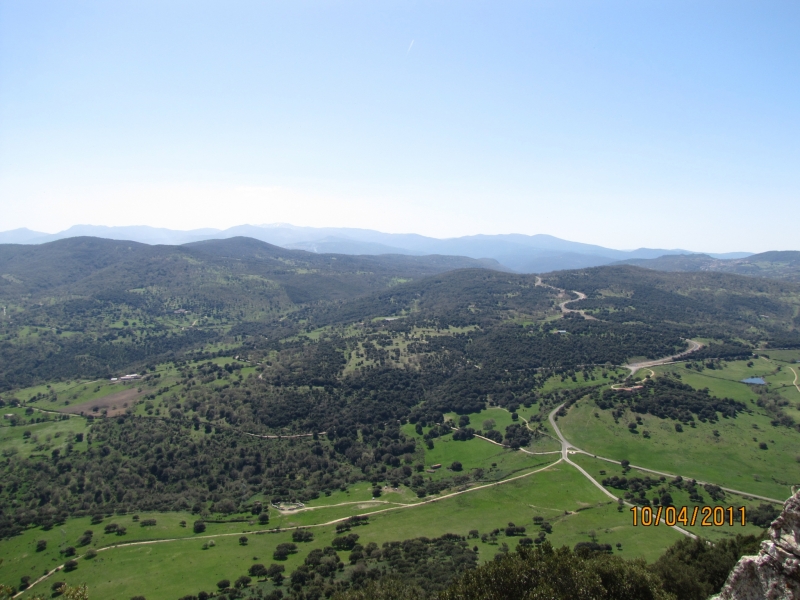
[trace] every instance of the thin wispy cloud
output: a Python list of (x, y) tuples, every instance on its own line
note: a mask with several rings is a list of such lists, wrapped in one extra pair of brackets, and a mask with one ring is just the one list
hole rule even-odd
[(410, 52), (410, 51), (412, 48), (415, 40), (413, 39), (412, 39), (407, 51), (407, 56)]

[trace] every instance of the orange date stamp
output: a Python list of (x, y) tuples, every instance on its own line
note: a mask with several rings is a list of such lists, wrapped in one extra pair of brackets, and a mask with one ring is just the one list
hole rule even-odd
[(729, 506), (678, 507), (674, 506), (659, 506), (655, 509), (649, 506), (639, 507), (635, 506), (630, 509), (632, 513), (633, 526), (657, 526), (661, 524), (671, 527), (676, 525), (691, 526), (699, 525), (704, 527), (746, 525), (746, 508)]

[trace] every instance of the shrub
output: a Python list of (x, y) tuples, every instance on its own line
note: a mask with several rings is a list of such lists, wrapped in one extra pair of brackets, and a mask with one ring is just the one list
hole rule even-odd
[(297, 552), (297, 546), (293, 543), (280, 543), (276, 548), (273, 554), (273, 560), (286, 560), (290, 554), (293, 554)]
[(359, 534), (349, 534), (346, 536), (342, 536), (334, 538), (331, 544), (333, 548), (337, 550), (348, 551), (353, 549), (359, 538)]
[(65, 572), (69, 572), (74, 570), (77, 569), (78, 565), (77, 561), (73, 559), (71, 559), (64, 564), (64, 570)]
[(519, 547), (517, 553), (510, 553), (468, 572), (440, 596), (441, 600), (482, 600), (486, 598), (502, 598), (506, 600), (521, 600), (525, 598), (545, 598), (552, 600), (666, 600), (671, 597), (661, 589), (661, 582), (657, 576), (647, 570), (644, 562), (630, 561), (604, 554), (595, 554), (588, 558), (581, 557), (565, 546), (556, 550), (546, 541), (536, 548)]
[(609, 554), (613, 552), (613, 547), (609, 544), (602, 544), (592, 541), (588, 542), (580, 542), (575, 545), (574, 550), (576, 555), (587, 558), (596, 553), (604, 553)]
[(309, 542), (313, 541), (314, 537), (313, 533), (311, 531), (304, 529), (298, 529), (293, 531), (292, 536), (293, 542)]
[(85, 546), (91, 543), (93, 534), (92, 530), (87, 530), (78, 540), (79, 546)]
[(737, 535), (736, 538), (720, 539), (712, 545), (706, 540), (685, 538), (675, 543), (650, 567), (651, 571), (659, 575), (663, 582), (663, 589), (683, 600), (703, 600), (720, 591), (726, 580), (730, 571), (742, 555), (758, 553), (759, 541), (755, 536), (745, 536)]
[(276, 585), (280, 585), (284, 578), (283, 574), (285, 570), (285, 566), (278, 564), (271, 564), (267, 571), (267, 575)]
[(748, 519), (752, 524), (766, 529), (780, 514), (780, 510), (774, 505), (766, 503), (762, 503), (756, 508), (748, 511)]
[(196, 521), (195, 521), (193, 525), (193, 529), (194, 533), (201, 533), (205, 532), (206, 528), (206, 525), (204, 521), (200, 520)]
[(519, 541), (519, 545), (522, 546), (532, 546), (534, 542), (533, 541), (530, 537), (522, 537)]
[(236, 511), (236, 506), (234, 502), (230, 499), (223, 499), (218, 502), (214, 505), (213, 510), (227, 515), (232, 513)]
[(230, 587), (230, 580), (224, 579), (216, 583), (217, 587), (221, 590), (226, 589)]
[(453, 433), (453, 440), (458, 441), (467, 441), (473, 438), (475, 434), (475, 430), (470, 427), (465, 427), (465, 428), (458, 430)]
[(483, 434), (486, 438), (497, 443), (501, 443), (503, 440), (503, 434), (498, 431), (493, 429), (487, 431)]
[(249, 567), (248, 573), (253, 577), (266, 577), (268, 573), (267, 568), (262, 564), (254, 564)]
[(38, 540), (36, 544), (36, 552), (40, 552), (45, 550), (47, 546), (47, 541), (45, 540)]

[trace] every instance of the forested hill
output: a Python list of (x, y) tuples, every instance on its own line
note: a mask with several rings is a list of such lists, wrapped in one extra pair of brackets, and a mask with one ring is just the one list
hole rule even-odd
[(688, 272), (699, 271), (717, 272), (780, 279), (789, 281), (800, 282), (800, 251), (770, 251), (738, 259), (719, 259), (703, 254), (681, 255), (666, 255), (651, 259), (629, 259), (615, 264), (628, 264), (661, 271), (684, 271)]
[(0, 245), (0, 297), (7, 298), (42, 295), (96, 294), (115, 290), (154, 287), (200, 289), (211, 284), (223, 287), (238, 283), (237, 279), (261, 282), (284, 290), (291, 301), (298, 303), (324, 299), (340, 299), (354, 297), (405, 280), (462, 268), (501, 268), (497, 261), (451, 256), (415, 256), (393, 255), (367, 256), (330, 255), (285, 249), (249, 238), (235, 238), (205, 241), (178, 246), (147, 245), (134, 242), (85, 237), (77, 237), (35, 246), (8, 244)]
[(795, 346), (800, 344), (800, 317), (798, 313), (798, 298), (800, 287), (797, 283), (711, 272), (662, 272), (630, 266), (609, 266), (597, 268), (558, 272), (545, 276), (544, 281), (549, 284), (585, 293), (588, 298), (570, 305), (602, 321), (612, 323), (638, 323), (664, 327), (677, 327), (688, 335), (716, 338), (741, 338), (754, 344), (766, 343), (774, 347)]
[(356, 256), (316, 254), (297, 250), (288, 250), (248, 238), (206, 241), (180, 246), (153, 246), (131, 242), (86, 237), (67, 239), (37, 246), (0, 245), (0, 363), (0, 390), (48, 378), (99, 377), (123, 370), (226, 338), (231, 327), (242, 322), (277, 323), (299, 310), (321, 302), (344, 301), (444, 271), (470, 267), (497, 266), (496, 262), (449, 256)]
[[(553, 273), (538, 286), (536, 277), (475, 268), (484, 264), (473, 259), (442, 256), (353, 256), (317, 254), (283, 249), (248, 238), (206, 241), (180, 246), (156, 246), (92, 238), (73, 238), (38, 246), (0, 245), (0, 300), (5, 308), (0, 333), (0, 390), (54, 378), (101, 377), (176, 357), (211, 343), (242, 344), (251, 351), (279, 350), (294, 335), (318, 335), (321, 328), (341, 331), (358, 323), (366, 336), (376, 321), (380, 327), (406, 337), (420, 328), (473, 330), (469, 336), (446, 336), (437, 342), (435, 353), (416, 344), (404, 345), (402, 350), (447, 362), (456, 371), (476, 362), (506, 369), (572, 368), (582, 364), (621, 363), (635, 356), (658, 357), (683, 348), (685, 338), (697, 336), (729, 341), (735, 337), (739, 354), (762, 343), (780, 347), (799, 345), (798, 284), (718, 273), (667, 273), (627, 266), (605, 267)], [(557, 304), (569, 298), (556, 288), (585, 292), (588, 298), (570, 305), (591, 317), (569, 312), (564, 319)], [(349, 351), (343, 341), (336, 351)]]

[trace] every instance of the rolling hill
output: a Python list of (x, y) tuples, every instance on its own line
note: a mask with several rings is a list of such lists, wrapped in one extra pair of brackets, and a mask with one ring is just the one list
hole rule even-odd
[(724, 260), (703, 254), (679, 255), (667, 255), (649, 259), (628, 259), (613, 264), (628, 264), (661, 271), (675, 272), (679, 271), (690, 272), (702, 271), (730, 273), (750, 276), (800, 281), (800, 251), (771, 251), (744, 257)]

